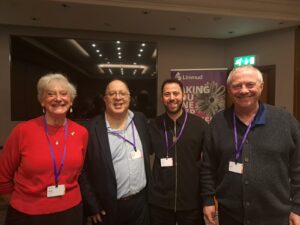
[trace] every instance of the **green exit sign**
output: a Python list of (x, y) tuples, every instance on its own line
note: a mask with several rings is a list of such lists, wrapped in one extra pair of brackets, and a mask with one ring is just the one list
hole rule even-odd
[(255, 65), (256, 60), (256, 56), (254, 55), (248, 55), (250, 56), (245, 56), (235, 57), (234, 60), (234, 67), (237, 67), (245, 65)]

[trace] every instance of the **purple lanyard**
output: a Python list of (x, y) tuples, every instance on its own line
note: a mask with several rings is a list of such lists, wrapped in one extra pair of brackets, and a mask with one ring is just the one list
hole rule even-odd
[(132, 142), (126, 138), (119, 134), (119, 132), (113, 131), (109, 131), (109, 133), (118, 137), (122, 139), (128, 143), (133, 146), (134, 150), (137, 151), (135, 139), (135, 133), (132, 119), (130, 123), (132, 129), (133, 141), (134, 142)]
[(251, 122), (248, 126), (241, 143), (239, 147), (238, 146), (237, 130), (236, 121), (236, 117), (234, 112), (233, 115), (234, 131), (235, 153), (235, 157), (236, 163), (240, 157), (242, 150), (243, 146), (250, 131), (253, 119)]
[(48, 129), (45, 116), (44, 114), (44, 128), (48, 143), (50, 150), (50, 152), (53, 164), (54, 170), (55, 182), (56, 188), (58, 185), (58, 179), (61, 173), (62, 169), (64, 165), (64, 163), (66, 156), (66, 143), (68, 131), (68, 120), (66, 120), (66, 123), (64, 127), (64, 148), (62, 160), (58, 171), (56, 165), (56, 161), (52, 144), (51, 144), (48, 133)]
[(187, 119), (187, 112), (185, 112), (185, 116), (184, 121), (180, 130), (179, 134), (174, 141), (170, 147), (169, 148), (168, 139), (168, 135), (166, 127), (165, 117), (163, 121), (164, 127), (165, 141), (166, 145), (167, 157), (168, 159), (168, 153), (171, 148), (176, 144), (182, 135), (183, 133), (183, 131), (185, 127)]

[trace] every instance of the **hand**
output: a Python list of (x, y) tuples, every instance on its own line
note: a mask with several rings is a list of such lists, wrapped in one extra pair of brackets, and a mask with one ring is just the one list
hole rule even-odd
[(217, 223), (216, 218), (216, 208), (213, 204), (212, 206), (206, 206), (203, 208), (203, 212), (205, 217), (208, 221), (210, 223), (214, 225), (218, 224)]
[(102, 211), (99, 212), (101, 213), (98, 213), (92, 216), (90, 216), (90, 218), (94, 224), (101, 223), (103, 219), (102, 217), (106, 215), (106, 212), (102, 210)]
[(292, 212), (291, 212), (289, 216), (289, 225), (300, 225), (300, 216)]

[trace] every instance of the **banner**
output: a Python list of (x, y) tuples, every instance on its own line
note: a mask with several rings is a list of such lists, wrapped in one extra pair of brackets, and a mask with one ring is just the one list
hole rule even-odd
[(171, 78), (174, 78), (182, 82), (184, 88), (185, 98), (183, 103), (183, 107), (189, 112), (198, 116), (202, 117), (205, 121), (210, 122), (213, 116), (218, 112), (225, 109), (226, 95), (226, 83), (228, 70), (225, 68), (216, 69), (171, 69)]

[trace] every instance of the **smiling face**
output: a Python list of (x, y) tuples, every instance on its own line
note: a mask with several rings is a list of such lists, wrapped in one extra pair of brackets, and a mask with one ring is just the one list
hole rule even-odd
[(114, 80), (108, 84), (105, 95), (104, 100), (106, 107), (106, 113), (110, 115), (123, 115), (127, 114), (130, 102), (130, 95), (129, 90), (126, 84), (123, 82), (119, 80)]
[(263, 88), (263, 82), (258, 79), (258, 75), (256, 70), (252, 69), (246, 69), (242, 70), (238, 70), (233, 74), (232, 75), (230, 81), (228, 85), (228, 92), (230, 96), (233, 101), (235, 108), (238, 110), (246, 111), (254, 109), (259, 106), (258, 105), (259, 99), (261, 95)]
[(72, 105), (72, 99), (68, 91), (67, 86), (56, 80), (52, 80), (47, 86), (43, 92), (41, 103), (42, 107), (44, 107), (47, 116), (50, 116), (54, 118), (65, 117), (68, 111)]
[(181, 112), (183, 103), (183, 93), (179, 84), (175, 83), (166, 83), (163, 88), (162, 96), (162, 102), (168, 114), (172, 115), (173, 114), (174, 115)]

